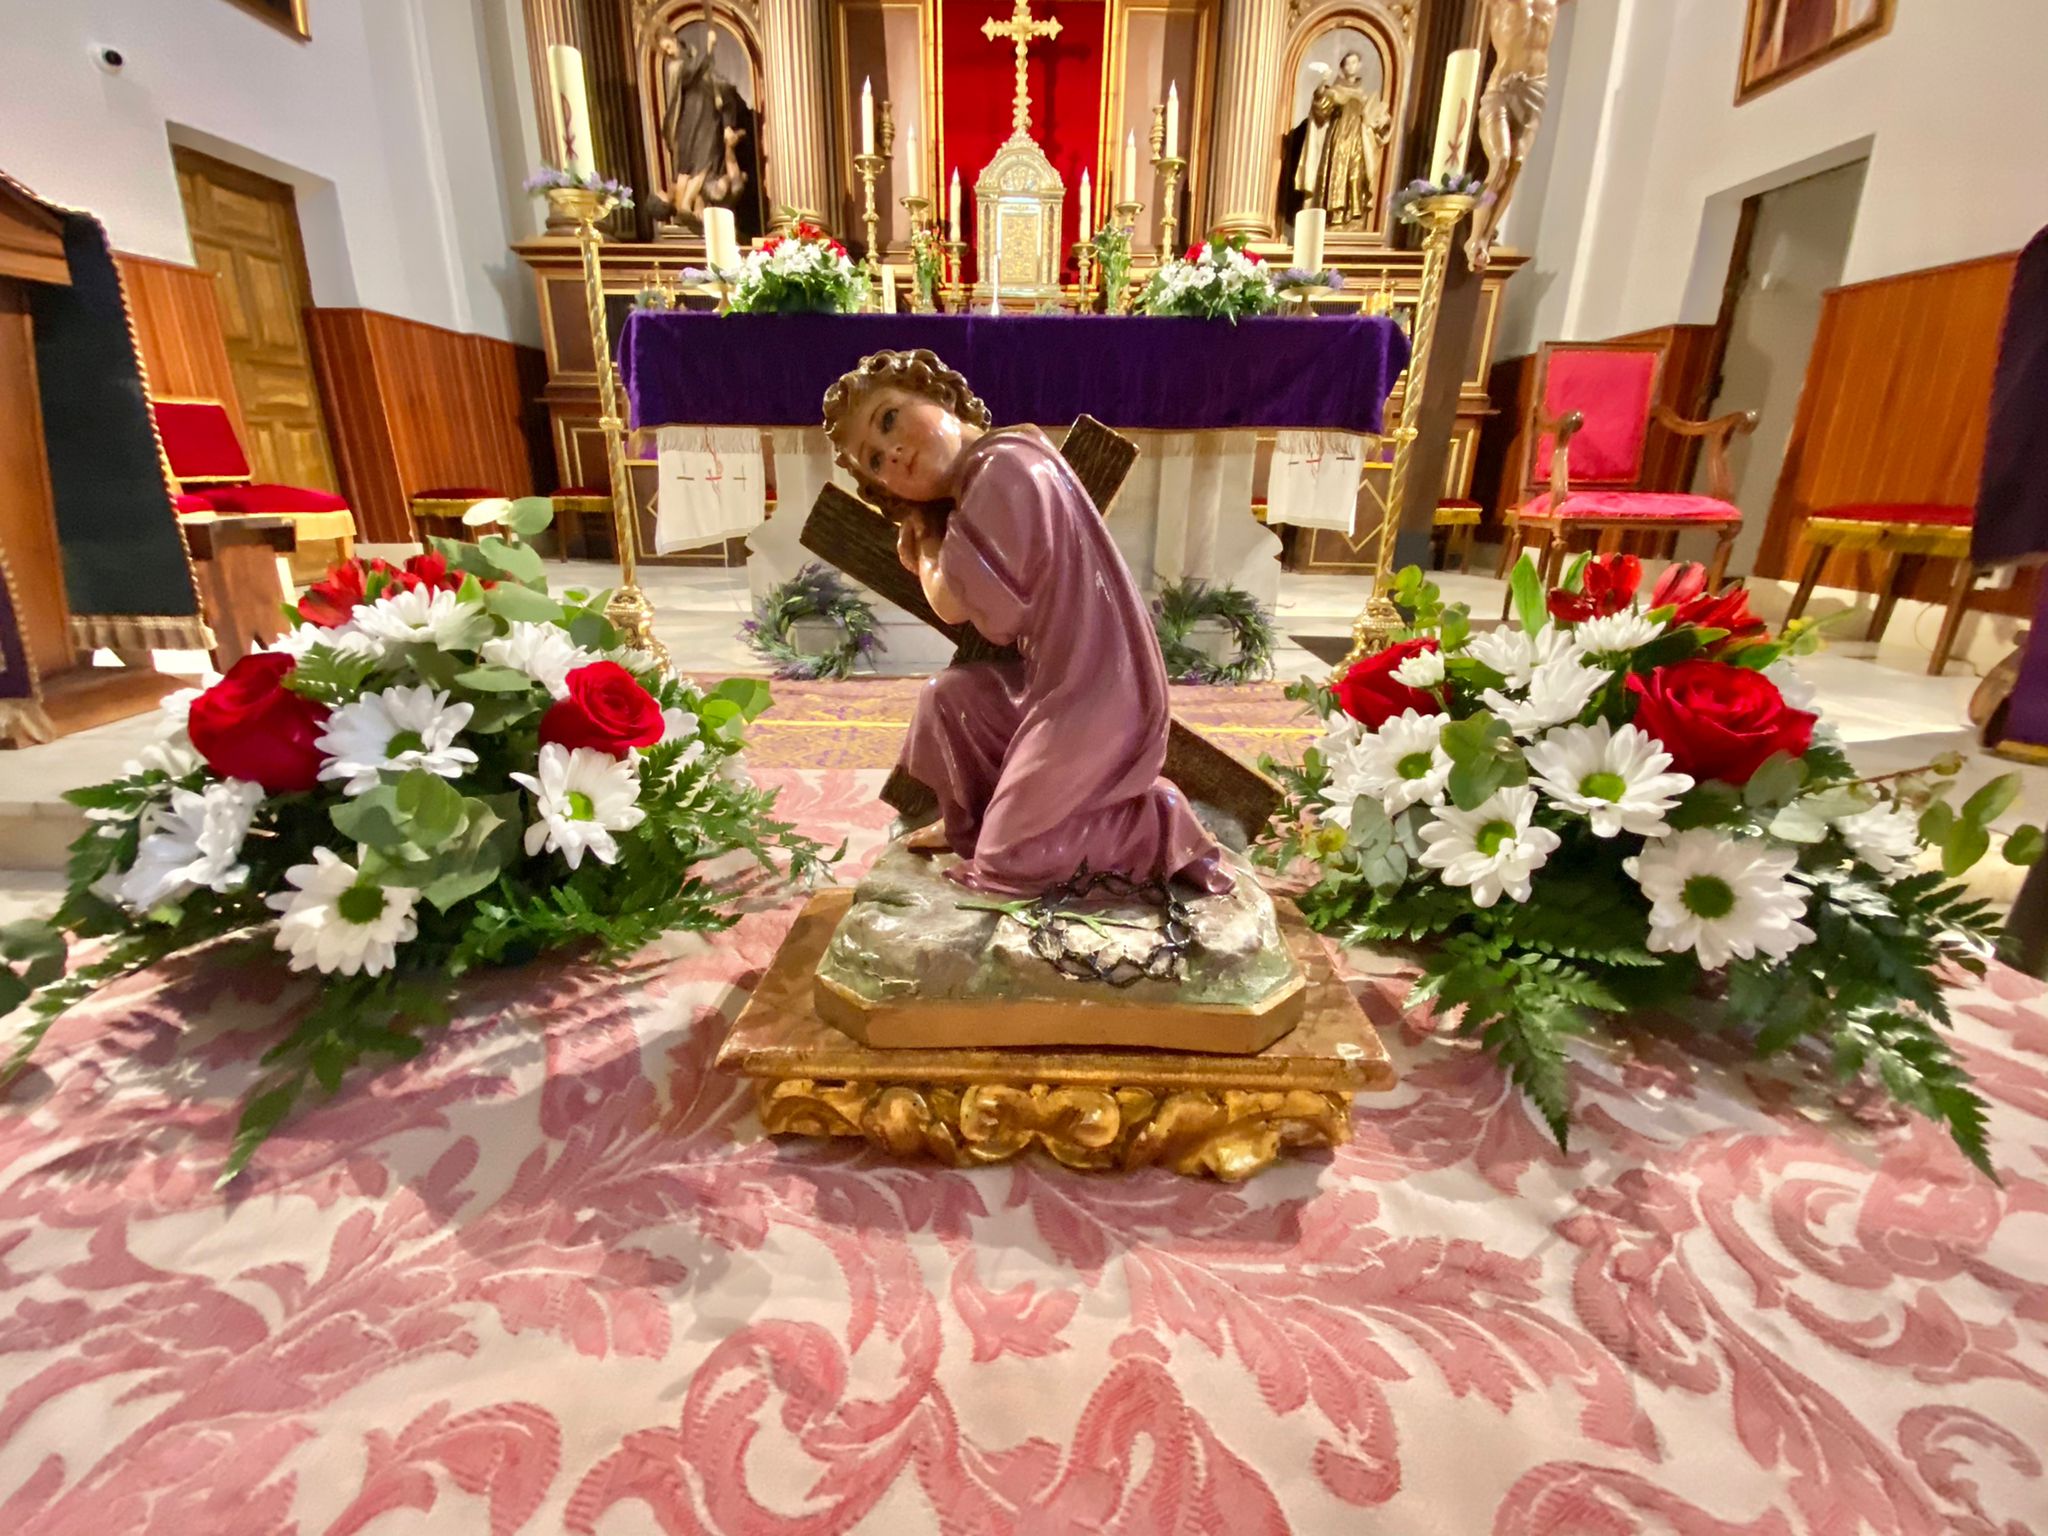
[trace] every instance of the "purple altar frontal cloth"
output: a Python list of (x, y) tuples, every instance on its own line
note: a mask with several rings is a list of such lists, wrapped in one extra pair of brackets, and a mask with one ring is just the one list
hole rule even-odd
[(620, 359), (635, 428), (676, 425), (812, 426), (822, 423), (821, 399), (831, 383), (876, 350), (926, 347), (966, 376), (1000, 424), (1066, 424), (1083, 412), (1122, 429), (1178, 430), (1264, 428), (1380, 432), (1385, 399), (1408, 361), (1409, 342), (1393, 320), (1375, 317), (1257, 318), (1241, 322), (1097, 316), (884, 315), (720, 315), (683, 311), (635, 311), (621, 334)]

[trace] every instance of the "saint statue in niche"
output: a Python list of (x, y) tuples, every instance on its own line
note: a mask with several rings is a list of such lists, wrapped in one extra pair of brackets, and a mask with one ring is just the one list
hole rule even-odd
[(733, 209), (742, 241), (762, 233), (763, 223), (758, 186), (758, 136), (755, 112), (719, 58), (721, 36), (715, 27), (693, 23), (663, 32), (656, 45), (660, 61), (660, 122), (671, 178), (654, 210), (657, 217), (671, 217), (687, 228), (700, 229), (703, 209), (709, 205)]
[(918, 696), (901, 767), (936, 794), (942, 819), (906, 843), (926, 853), (949, 849), (962, 860), (946, 873), (971, 889), (1032, 896), (1071, 878), (1082, 864), (1142, 881), (1177, 877), (1204, 892), (1222, 893), (1233, 885), (1219, 851), (1180, 790), (1163, 777), (1169, 717), (1166, 675), (1149, 612), (1088, 493), (1050, 441), (1034, 426), (998, 430), (965, 379), (928, 351), (875, 353), (831, 387), (824, 400), (825, 425), (840, 461), (898, 528), (898, 553), (942, 621), (972, 624), (987, 640), (1019, 648), (1018, 659), (956, 664), (935, 675)]
[(1341, 26), (1318, 38), (1296, 84), (1297, 122), (1284, 144), (1280, 213), (1284, 224), (1305, 206), (1325, 208), (1331, 229), (1367, 230), (1377, 226), (1382, 165), (1392, 126), (1377, 49), (1358, 30)]

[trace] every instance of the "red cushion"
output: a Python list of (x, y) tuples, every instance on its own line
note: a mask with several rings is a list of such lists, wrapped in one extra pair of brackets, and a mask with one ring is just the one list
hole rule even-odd
[[(1592, 485), (1631, 485), (1640, 478), (1659, 356), (1655, 350), (1571, 349), (1555, 346), (1548, 354), (1543, 385), (1544, 419), (1557, 419), (1576, 411), (1584, 415), (1584, 425), (1570, 443), (1569, 462), (1572, 481)], [(1534, 484), (1546, 483), (1550, 476), (1554, 433), (1540, 436), (1535, 457)]]
[(1973, 508), (1935, 504), (1851, 504), (1816, 509), (1811, 516), (1840, 520), (1892, 524), (1924, 524), (1964, 527), (1973, 525)]
[(181, 480), (245, 479), (251, 474), (250, 465), (237, 438), (226, 406), (216, 401), (165, 401), (151, 402), (157, 425), (173, 474)]
[(216, 511), (215, 506), (207, 496), (192, 494), (177, 494), (173, 496), (174, 509), (178, 515)]
[(273, 484), (256, 483), (212, 488), (206, 493), (215, 510), (225, 513), (248, 514), (266, 514), (349, 511), (349, 504), (341, 497), (315, 489)]
[[(1740, 521), (1742, 514), (1736, 506), (1714, 498), (1687, 494), (1620, 491), (1570, 492), (1562, 512), (1565, 518), (1625, 518), (1652, 521)], [(1523, 506), (1517, 514), (1522, 520), (1550, 518), (1550, 495), (1546, 491)]]

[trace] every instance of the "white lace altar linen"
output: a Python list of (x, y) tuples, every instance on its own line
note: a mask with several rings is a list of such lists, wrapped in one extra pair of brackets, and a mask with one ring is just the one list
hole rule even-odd
[(761, 524), (765, 515), (765, 477), (759, 428), (670, 426), (659, 429), (655, 553), (666, 554), (746, 534)]
[(1277, 432), (1268, 483), (1267, 522), (1337, 530), (1352, 538), (1356, 536), (1356, 516), (1363, 469), (1369, 450), (1369, 440), (1355, 434), (1336, 431), (1284, 430)]

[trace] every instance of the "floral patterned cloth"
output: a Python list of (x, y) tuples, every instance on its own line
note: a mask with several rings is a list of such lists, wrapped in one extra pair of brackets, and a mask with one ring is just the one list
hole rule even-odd
[[(789, 924), (790, 901), (767, 892), (729, 935), (673, 940), (616, 972), (541, 968), (482, 978), (463, 1016), (415, 1062), (361, 1078), (298, 1113), (226, 1195), (212, 1190), (239, 1098), (304, 985), (275, 969), (186, 963), (134, 981), (62, 1023), (0, 1110), (0, 1530), (13, 1536), (471, 1532), (858, 1533), (1308, 1532), (2018, 1535), (2048, 1526), (2048, 998), (2012, 973), (1956, 988), (1965, 1054), (1989, 1098), (2003, 1189), (1981, 1178), (1924, 1122), (1869, 1118), (1732, 1054), (1656, 1040), (1574, 1053), (1580, 1137), (1564, 1158), (1487, 1059), (1400, 1019), (1396, 976), (1359, 981), (1405, 1080), (1357, 1109), (1351, 1145), (1231, 1187), (1168, 1176), (1086, 1177), (1034, 1162), (967, 1173), (887, 1163), (856, 1147), (762, 1140), (741, 1087), (709, 1066), (723, 1030)], [(857, 868), (882, 841), (875, 771), (777, 771), (806, 831), (849, 839)]]

